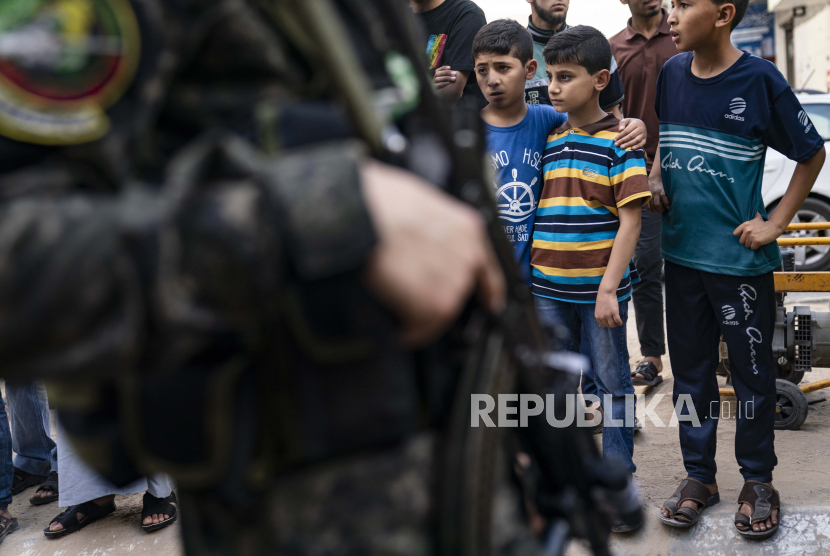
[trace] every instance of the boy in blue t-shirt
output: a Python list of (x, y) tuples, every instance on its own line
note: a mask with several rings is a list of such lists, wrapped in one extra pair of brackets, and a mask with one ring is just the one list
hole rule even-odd
[[(730, 370), (739, 404), (735, 451), (745, 481), (734, 523), (741, 536), (760, 538), (771, 536), (778, 528), (780, 499), (772, 484), (772, 472), (777, 462), (774, 450), (774, 425), (776, 406), (776, 368), (772, 347), (776, 307), (772, 272), (782, 263), (776, 241), (809, 193), (826, 157), (823, 142), (787, 83), (773, 64), (734, 48), (729, 36), (746, 11), (749, 0), (676, 0), (668, 20), (674, 42), (682, 53), (665, 63), (657, 82), (656, 109), (660, 119), (660, 142), (650, 178), (651, 210), (663, 212), (662, 251), (665, 262), (667, 333), (674, 380), (674, 400), (683, 395), (693, 403), (685, 415), (696, 418), (679, 422), (680, 445), (688, 477), (661, 509), (660, 520), (672, 527), (688, 527), (697, 522), (703, 509), (718, 501), (715, 456), (719, 395), (715, 372), (718, 362), (718, 345), (721, 335), (729, 346)], [(765, 153), (769, 145), (798, 163), (787, 192), (772, 215), (767, 217), (761, 191)]]
[[(538, 64), (533, 58), (533, 40), (528, 31), (516, 21), (503, 19), (489, 23), (480, 30), (473, 41), (474, 72), (480, 88), (489, 104), (481, 113), (487, 127), (487, 146), (496, 175), (496, 200), (500, 218), (508, 239), (514, 246), (519, 267), (529, 286), (531, 282), (530, 257), (533, 226), (541, 188), (542, 155), (550, 132), (564, 123), (568, 115), (557, 113), (551, 105), (526, 105), (524, 93), (526, 80), (536, 74)], [(645, 125), (641, 120), (627, 119), (621, 121), (617, 144), (622, 147), (642, 148), (646, 139)], [(447, 76), (438, 71), (435, 78), (439, 81)]]

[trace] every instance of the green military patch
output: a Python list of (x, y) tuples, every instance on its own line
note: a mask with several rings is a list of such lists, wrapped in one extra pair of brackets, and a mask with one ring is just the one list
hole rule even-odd
[(4, 0), (0, 5), (0, 134), (20, 141), (50, 145), (71, 145), (97, 140), (109, 131), (110, 123), (105, 111), (123, 95), (134, 78), (140, 55), (140, 37), (137, 19), (128, 0)]

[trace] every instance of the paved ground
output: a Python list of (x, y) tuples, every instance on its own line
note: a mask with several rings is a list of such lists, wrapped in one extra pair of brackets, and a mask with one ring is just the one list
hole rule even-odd
[[(830, 555), (830, 444), (827, 440), (830, 429), (830, 401), (810, 406), (808, 418), (799, 431), (777, 431), (776, 436), (776, 450), (778, 461), (773, 483), (782, 495), (782, 530), (772, 539), (761, 542), (748, 542), (738, 535), (732, 523), (733, 514), (738, 507), (736, 502), (743, 483), (734, 455), (735, 405), (733, 400), (731, 419), (724, 414), (719, 424), (717, 461), (721, 503), (704, 513), (703, 521), (689, 530), (673, 530), (662, 525), (656, 517), (660, 506), (673, 492), (685, 475), (680, 452), (676, 428), (657, 428), (649, 420), (635, 438), (634, 460), (638, 467), (637, 477), (646, 510), (646, 522), (644, 528), (633, 534), (616, 536), (613, 544), (614, 554), (621, 556), (673, 556), (696, 555), (729, 556), (746, 555), (779, 556), (802, 555), (807, 556)], [(670, 420), (672, 383), (670, 364), (666, 366), (664, 382), (648, 394), (647, 401), (662, 393), (666, 397), (658, 406), (657, 413), (666, 424)], [(787, 297), (788, 305), (809, 305), (813, 311), (828, 311), (828, 298), (813, 293)], [(629, 326), (629, 346), (632, 364), (640, 359), (636, 333)], [(817, 369), (805, 376), (805, 383), (830, 377), (830, 369)], [(807, 394), (808, 401), (830, 396), (830, 389)], [(580, 546), (572, 546), (568, 556), (581, 556), (588, 553)]]
[[(49, 540), (41, 532), (63, 509), (56, 503), (38, 507), (32, 506), (28, 501), (37, 489), (33, 487), (15, 497), (9, 509), (18, 520), (20, 529), (8, 536), (0, 546), (0, 556), (115, 556), (141, 554), (157, 556), (182, 556), (183, 552), (179, 538), (179, 522), (159, 532), (146, 533), (141, 529), (142, 493), (129, 496), (116, 497), (117, 510), (108, 517), (64, 538)], [(53, 439), (55, 428), (53, 411), (52, 418)]]
[[(655, 516), (660, 505), (674, 490), (684, 474), (675, 428), (659, 428), (647, 421), (644, 430), (637, 435), (635, 443), (635, 463), (640, 467), (637, 474), (647, 512), (646, 526), (634, 534), (616, 537), (613, 548), (616, 555), (657, 556), (713, 555), (808, 556), (830, 555), (830, 444), (827, 440), (830, 429), (830, 402), (812, 406), (806, 422), (799, 431), (783, 431), (776, 434), (776, 445), (779, 461), (774, 483), (783, 495), (782, 530), (774, 539), (760, 543), (748, 543), (735, 533), (732, 518), (742, 483), (732, 448), (735, 431), (734, 413), (730, 420), (725, 414), (720, 422), (718, 462), (722, 503), (706, 512), (700, 524), (687, 531), (670, 530), (658, 522)], [(55, 504), (36, 509), (27, 502), (35, 489), (30, 489), (16, 499), (10, 508), (22, 526), (0, 546), (0, 556), (115, 556), (150, 553), (155, 556), (182, 556), (178, 524), (158, 533), (146, 534), (140, 528), (141, 496), (118, 497), (118, 512), (107, 518), (63, 539), (48, 541), (40, 532), (60, 510)], [(666, 424), (670, 421), (672, 384), (671, 371), (668, 367), (664, 373), (665, 382), (649, 394), (648, 400), (662, 394), (666, 398), (658, 405), (657, 413)], [(811, 294), (803, 294), (791, 302), (810, 305), (814, 311), (828, 311), (827, 299)], [(640, 360), (633, 324), (628, 328), (632, 362)], [(830, 370), (816, 370), (805, 379), (810, 381), (830, 377)], [(581, 556), (587, 552), (576, 543), (569, 552), (569, 556)], [(830, 395), (830, 390), (807, 395), (811, 400)]]
[(181, 556), (183, 552), (180, 547), (178, 522), (164, 530), (150, 534), (144, 533), (140, 526), (142, 503), (141, 494), (116, 498), (117, 511), (109, 517), (88, 526), (81, 531), (60, 539), (50, 540), (45, 538), (42, 531), (61, 510), (54, 504), (39, 508), (30, 505), (28, 499), (34, 491), (34, 487), (19, 495), (9, 508), (20, 524), (20, 529), (7, 537), (0, 547), (0, 554), (12, 556), (113, 556), (143, 554), (158, 556)]

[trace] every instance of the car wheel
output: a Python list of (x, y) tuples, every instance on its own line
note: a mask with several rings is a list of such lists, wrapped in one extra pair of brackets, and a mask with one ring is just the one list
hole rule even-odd
[[(796, 270), (800, 272), (808, 272), (830, 270), (830, 246), (800, 246), (792, 247), (795, 251), (795, 260)], [(791, 223), (811, 223), (830, 222), (830, 205), (820, 199), (807, 198)], [(782, 237), (830, 237), (830, 231), (825, 230), (813, 231), (786, 232)]]

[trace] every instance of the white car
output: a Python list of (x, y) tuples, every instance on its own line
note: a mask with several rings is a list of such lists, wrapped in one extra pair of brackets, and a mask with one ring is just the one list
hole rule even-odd
[[(797, 164), (773, 149), (767, 149), (762, 189), (763, 199), (768, 213), (772, 212), (785, 193)], [(793, 221), (795, 223), (830, 222), (830, 161), (822, 170), (808, 198), (804, 203)], [(827, 146), (830, 141), (830, 94), (802, 92), (796, 95)], [(796, 246), (796, 268), (800, 271), (811, 271), (830, 270), (830, 246)], [(798, 237), (811, 236), (830, 237), (830, 231), (808, 231), (787, 234), (783, 237)]]

